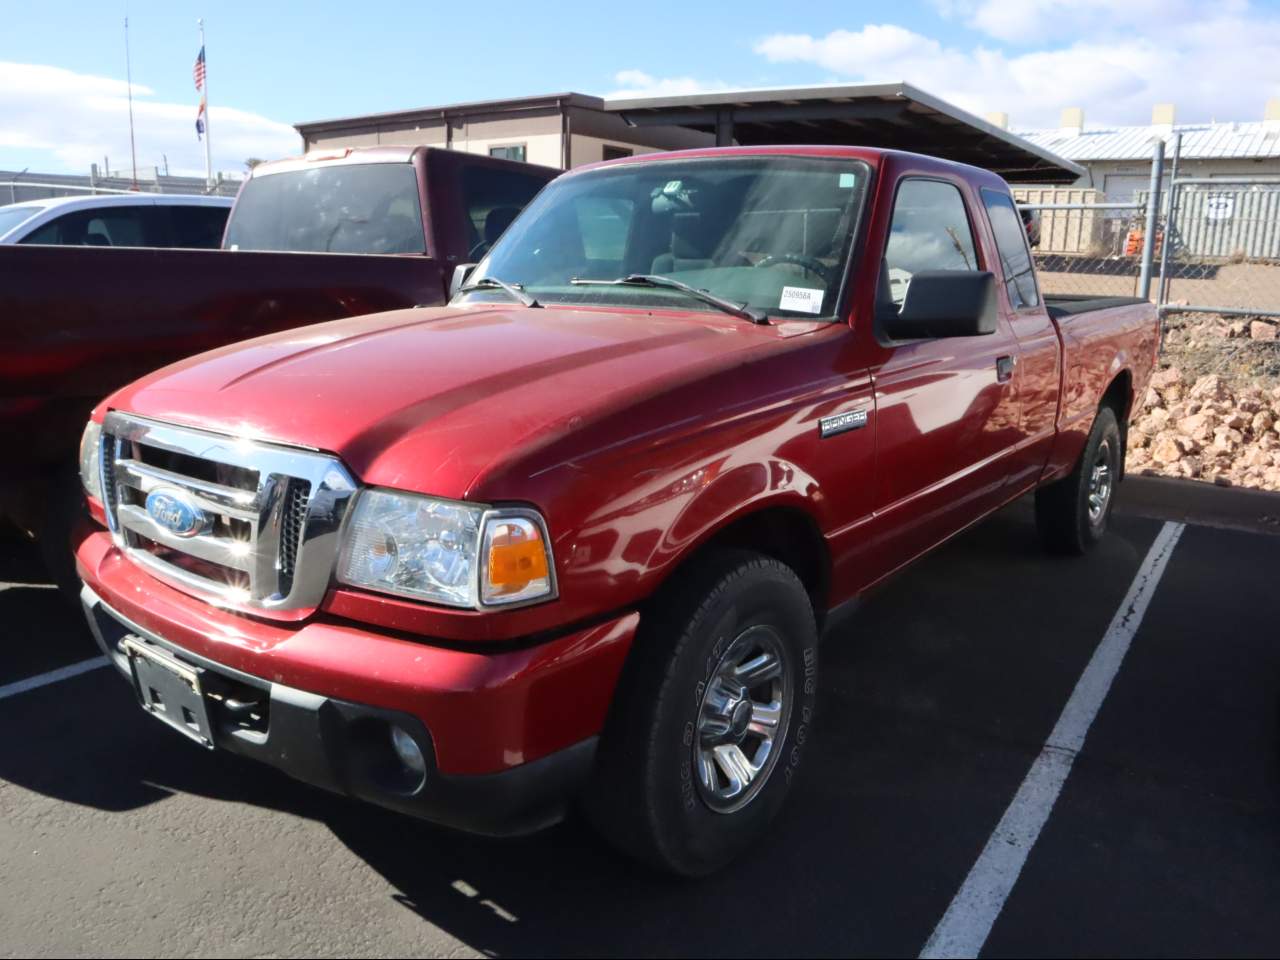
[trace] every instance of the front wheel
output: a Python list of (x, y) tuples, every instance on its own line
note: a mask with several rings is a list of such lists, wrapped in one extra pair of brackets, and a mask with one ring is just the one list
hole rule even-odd
[(771, 558), (739, 550), (716, 555), (686, 582), (656, 598), (636, 640), (602, 739), (596, 776), (587, 796), (587, 814), (599, 831), (618, 848), (661, 869), (689, 876), (708, 875), (758, 841), (783, 805), (810, 732), (816, 696), (817, 634), (810, 598), (792, 569)]
[(1124, 453), (1122, 439), (1114, 410), (1103, 406), (1098, 412), (1081, 456), (1071, 475), (1037, 490), (1035, 501), (1037, 528), (1045, 548), (1054, 553), (1081, 554), (1102, 538), (1105, 533), (1113, 505), (1115, 488), (1121, 474)]

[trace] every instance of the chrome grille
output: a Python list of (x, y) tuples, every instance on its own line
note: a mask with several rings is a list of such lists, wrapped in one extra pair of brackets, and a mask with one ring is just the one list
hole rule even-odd
[(356, 485), (338, 460), (328, 455), (167, 424), (113, 412), (105, 419), (103, 435), (104, 492), (109, 523), (117, 543), (127, 555), (166, 582), (225, 604), (280, 612), (311, 609), (320, 603), (330, 579), (338, 545), (338, 531)]
[(297, 554), (310, 495), (310, 485), (307, 481), (295, 480), (290, 483), (284, 507), (281, 529), (280, 568), (282, 576), (293, 577)]
[(105, 503), (110, 504), (115, 502), (116, 494), (115, 471), (115, 444), (106, 442), (107, 439), (104, 435), (103, 439), (101, 484)]

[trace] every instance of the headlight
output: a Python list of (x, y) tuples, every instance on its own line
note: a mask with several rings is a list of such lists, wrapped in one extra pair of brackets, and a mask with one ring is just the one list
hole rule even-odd
[(544, 523), (535, 511), (524, 509), (493, 509), (482, 506), (378, 489), (363, 491), (357, 498), (338, 563), (338, 578), (344, 583), (458, 607), (479, 607), (526, 602), (551, 596), (554, 590), (552, 559)]
[(101, 480), (101, 424), (91, 420), (86, 426), (81, 439), (79, 461), (82, 484), (87, 494), (100, 502), (103, 498)]

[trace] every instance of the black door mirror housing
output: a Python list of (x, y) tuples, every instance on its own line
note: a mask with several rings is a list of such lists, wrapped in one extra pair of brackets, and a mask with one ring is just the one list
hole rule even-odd
[(883, 330), (891, 339), (900, 340), (979, 336), (992, 334), (996, 331), (998, 315), (994, 274), (990, 272), (947, 270), (920, 271), (911, 277), (901, 309), (895, 309), (891, 303), (883, 302)]

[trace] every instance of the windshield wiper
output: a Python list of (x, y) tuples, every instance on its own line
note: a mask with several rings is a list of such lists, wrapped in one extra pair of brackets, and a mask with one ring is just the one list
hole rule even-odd
[(750, 321), (756, 324), (767, 325), (769, 321), (766, 315), (761, 311), (748, 305), (717, 296), (708, 291), (662, 275), (632, 274), (612, 280), (601, 280), (572, 277), (569, 282), (574, 285), (627, 285), (657, 287), (677, 290), (730, 314)]
[(486, 276), (460, 288), (459, 293), (467, 293), (475, 290), (492, 289), (501, 289), (526, 307), (538, 308), (542, 306), (537, 299), (525, 292), (519, 284), (510, 283), (494, 277)]

